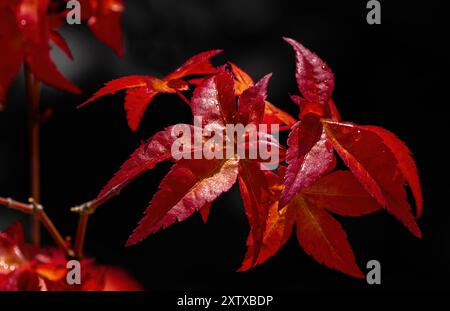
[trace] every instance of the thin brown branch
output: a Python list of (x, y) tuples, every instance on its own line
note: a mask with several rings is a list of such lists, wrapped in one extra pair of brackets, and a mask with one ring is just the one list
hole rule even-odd
[(71, 208), (70, 210), (73, 212), (78, 213), (84, 213), (93, 214), (96, 210), (99, 207), (107, 202), (111, 199), (120, 194), (120, 190), (118, 189), (113, 189), (100, 199), (95, 199)]
[(20, 211), (26, 214), (31, 214), (34, 212), (34, 208), (32, 204), (27, 204), (20, 202), (14, 200), (10, 198), (6, 198), (0, 197), (0, 205), (5, 206), (5, 207)]
[(97, 207), (107, 201), (105, 201), (94, 204), (94, 201), (90, 201), (82, 204), (78, 206), (71, 208), (71, 211), (79, 214), (79, 218), (75, 240), (75, 244), (74, 248), (75, 254), (77, 258), (82, 258), (84, 255), (84, 245), (87, 227), (89, 216), (94, 212)]
[(59, 247), (65, 251), (68, 256), (72, 257), (74, 256), (74, 252), (70, 249), (67, 243), (56, 228), (53, 223), (43, 209), (39, 211), (38, 212), (38, 217), (39, 219), (50, 234), (53, 238), (55, 242)]
[(83, 255), (84, 244), (86, 233), (89, 216), (94, 213), (96, 209), (108, 201), (112, 198), (120, 194), (119, 190), (115, 191), (112, 191), (106, 196), (99, 200), (96, 199), (71, 208), (71, 211), (79, 214), (79, 220), (77, 228), (77, 231), (75, 239), (75, 244), (74, 248), (75, 254), (78, 258), (82, 258), (84, 254)]
[[(33, 74), (28, 66), (25, 64), (25, 79), (27, 99), (28, 111), (29, 143), (30, 167), (30, 178), (31, 196), (36, 202), (40, 202), (40, 194), (41, 193), (40, 180), (40, 124), (39, 120), (40, 112), (39, 104), (41, 87), (40, 83)], [(40, 224), (37, 214), (32, 217), (31, 233), (33, 242), (36, 246), (40, 246)]]
[(58, 247), (59, 247), (65, 251), (67, 255), (73, 257), (74, 253), (70, 248), (44, 210), (43, 206), (34, 202), (31, 198), (28, 204), (16, 201), (10, 198), (6, 198), (0, 197), (0, 205), (29, 214), (35, 215), (39, 222), (41, 222), (54, 240)]
[(74, 249), (76, 257), (81, 258), (84, 256), (83, 252), (84, 244), (86, 233), (87, 228), (88, 220), (90, 214), (86, 212), (81, 212), (79, 215), (79, 221), (78, 223), (76, 236), (75, 245)]

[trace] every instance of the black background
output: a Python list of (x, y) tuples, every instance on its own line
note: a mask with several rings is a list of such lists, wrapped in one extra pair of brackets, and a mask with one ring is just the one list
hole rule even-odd
[[(383, 290), (448, 290), (450, 249), (449, 208), (447, 201), (447, 184), (444, 178), (448, 172), (446, 147), (449, 125), (445, 118), (447, 102), (443, 85), (448, 79), (445, 68), (449, 63), (440, 43), (449, 38), (439, 13), (444, 10), (438, 2), (382, 1), (382, 25), (366, 24), (366, 1), (273, 1), (253, 0), (201, 1), (146, 1), (128, 0), (123, 19), (126, 54), (124, 59), (117, 58), (111, 50), (95, 40), (86, 27), (68, 26), (62, 31), (75, 55), (75, 62), (67, 61), (59, 51), (54, 51), (53, 56), (62, 72), (86, 92), (80, 97), (45, 87), (42, 99), (43, 107), (51, 107), (55, 114), (42, 128), (42, 167), (43, 201), (48, 213), (65, 235), (75, 232), (76, 217), (69, 212), (69, 207), (92, 199), (139, 143), (167, 125), (191, 121), (190, 109), (178, 98), (170, 95), (157, 96), (148, 109), (137, 134), (128, 129), (123, 108), (123, 95), (108, 96), (80, 110), (74, 108), (108, 80), (131, 74), (165, 75), (197, 52), (221, 47), (226, 51), (215, 59), (219, 64), (229, 59), (245, 69), (256, 79), (270, 72), (274, 73), (269, 89), (269, 99), (295, 116), (298, 112), (287, 93), (299, 93), (295, 84), (293, 51), (280, 37), (287, 36), (296, 39), (325, 59), (335, 73), (336, 85), (334, 99), (345, 121), (383, 126), (400, 136), (414, 153), (423, 185), (426, 211), (419, 221), (424, 237), (420, 240), (415, 238), (397, 221), (384, 211), (357, 219), (339, 218), (347, 232), (359, 264), (364, 271), (367, 260), (378, 259), (382, 266), (382, 285), (373, 286), (322, 266), (303, 252), (293, 236), (277, 255), (263, 265), (245, 273), (235, 272), (243, 258), (248, 227), (237, 187), (221, 196), (213, 206), (209, 222), (205, 226), (198, 215), (150, 237), (135, 247), (125, 248), (124, 243), (136, 225), (170, 164), (163, 164), (140, 178), (91, 217), (86, 244), (87, 252), (101, 263), (123, 266), (150, 290), (214, 289), (219, 290), (288, 290), (311, 289), (376, 291)], [(26, 201), (28, 194), (28, 159), (23, 79), (20, 74), (9, 92), (7, 111), (0, 114), (0, 195)], [(0, 229), (22, 216), (9, 211), (0, 210)]]

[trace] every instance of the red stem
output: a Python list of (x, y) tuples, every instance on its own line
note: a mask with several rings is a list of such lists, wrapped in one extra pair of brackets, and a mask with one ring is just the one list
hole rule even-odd
[[(35, 77), (27, 65), (25, 65), (25, 80), (27, 97), (28, 111), (29, 141), (30, 169), (30, 176), (31, 196), (36, 202), (40, 202), (40, 195), (41, 191), (40, 182), (40, 136), (39, 111), (40, 89), (41, 91), (40, 82)], [(34, 245), (39, 247), (40, 243), (40, 226), (38, 214), (37, 213), (32, 217), (31, 230), (31, 234)]]
[(6, 198), (0, 197), (0, 205), (2, 205), (8, 208), (15, 209), (27, 214), (32, 214), (34, 209), (32, 205), (23, 203), (13, 200), (10, 198)]
[(81, 211), (79, 215), (79, 221), (78, 223), (76, 236), (75, 245), (74, 249), (76, 257), (81, 258), (83, 257), (83, 250), (85, 238), (87, 227), (89, 215), (89, 213), (82, 211)]
[(68, 243), (65, 240), (61, 235), (53, 223), (45, 212), (45, 211), (41, 209), (36, 214), (38, 215), (38, 219), (42, 222), (44, 226), (53, 238), (57, 245), (66, 252), (66, 254), (72, 257), (74, 256), (74, 252), (68, 247)]
[(79, 220), (77, 228), (77, 231), (75, 239), (75, 244), (74, 248), (75, 254), (78, 258), (82, 258), (84, 256), (83, 251), (86, 233), (89, 216), (94, 213), (97, 208), (105, 203), (113, 197), (119, 194), (121, 191), (111, 191), (108, 195), (104, 197), (100, 200), (93, 200), (71, 208), (71, 211), (79, 214)]
[(27, 204), (20, 202), (7, 198), (0, 197), (0, 205), (23, 212), (23, 213), (35, 215), (38, 221), (42, 222), (44, 226), (52, 237), (58, 246), (66, 252), (70, 256), (74, 256), (73, 252), (70, 248), (44, 210), (42, 206), (34, 203)]

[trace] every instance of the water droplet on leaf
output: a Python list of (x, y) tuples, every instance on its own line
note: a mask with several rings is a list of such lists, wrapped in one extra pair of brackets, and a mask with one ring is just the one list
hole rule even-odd
[(358, 129), (354, 136), (354, 141), (357, 142), (361, 139), (361, 130)]

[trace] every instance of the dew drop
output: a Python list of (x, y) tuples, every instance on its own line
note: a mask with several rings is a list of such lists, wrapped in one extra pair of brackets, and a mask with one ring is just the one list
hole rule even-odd
[(354, 136), (354, 141), (357, 142), (361, 139), (361, 130), (357, 130), (357, 131)]
[(21, 19), (20, 22), (20, 23), (22, 26), (26, 26), (27, 22), (25, 19)]

